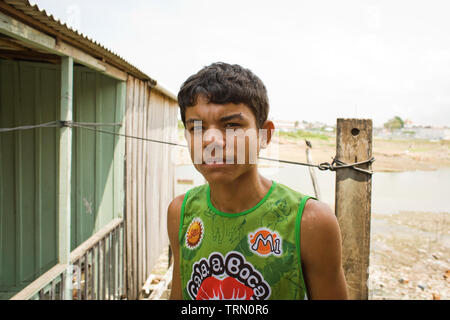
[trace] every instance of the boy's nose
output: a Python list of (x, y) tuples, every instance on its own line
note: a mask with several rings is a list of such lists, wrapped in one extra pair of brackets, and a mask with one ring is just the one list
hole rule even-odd
[(218, 145), (219, 147), (223, 147), (225, 144), (225, 140), (223, 135), (221, 131), (216, 129), (209, 129), (205, 131), (203, 138), (203, 147), (207, 147), (210, 143), (214, 143)]

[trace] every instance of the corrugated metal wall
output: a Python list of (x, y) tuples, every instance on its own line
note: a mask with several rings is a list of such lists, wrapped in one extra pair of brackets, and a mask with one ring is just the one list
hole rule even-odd
[[(7, 298), (41, 275), (57, 262), (57, 169), (59, 129), (54, 128), (37, 129), (0, 134), (0, 298)], [(123, 170), (124, 148), (118, 137), (93, 132), (82, 129), (74, 129), (73, 139), (72, 214), (72, 250), (106, 224), (123, 213)], [(0, 127), (4, 128), (49, 122), (59, 119), (60, 89), (60, 67), (55, 65), (0, 60)], [(74, 67), (74, 121), (87, 122), (121, 122), (123, 115), (116, 110), (123, 110), (125, 99), (125, 84), (85, 68)], [(112, 132), (119, 128), (106, 128)]]
[[(167, 224), (167, 208), (174, 195), (174, 183), (176, 147), (150, 142), (132, 139), (127, 139), (126, 144), (126, 257), (127, 294), (128, 299), (136, 299), (163, 249), (168, 246)], [(138, 79), (129, 76), (127, 84), (126, 134), (146, 138), (173, 142), (177, 143), (177, 124), (178, 104)]]
[[(55, 264), (57, 257), (57, 220), (56, 212), (57, 204), (55, 195), (57, 191), (57, 155), (56, 144), (58, 137), (56, 129), (47, 128), (0, 134), (0, 250), (1, 254), (0, 273), (0, 292), (14, 291), (19, 289)], [(25, 63), (9, 62), (0, 60), (0, 127), (6, 128), (53, 121), (59, 118), (60, 72), (56, 67)]]

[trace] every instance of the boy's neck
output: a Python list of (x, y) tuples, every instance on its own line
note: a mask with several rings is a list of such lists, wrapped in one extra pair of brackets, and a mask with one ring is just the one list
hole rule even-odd
[(241, 176), (237, 179), (229, 183), (209, 183), (210, 187), (210, 196), (212, 205), (220, 211), (227, 213), (239, 213), (245, 211), (254, 207), (262, 200), (269, 190), (272, 185), (272, 181), (261, 176), (256, 167), (254, 170), (250, 170), (245, 174)]

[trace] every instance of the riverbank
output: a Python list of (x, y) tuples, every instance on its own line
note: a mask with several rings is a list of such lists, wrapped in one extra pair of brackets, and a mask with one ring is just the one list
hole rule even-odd
[[(387, 140), (374, 138), (373, 143), (373, 156), (376, 160), (371, 167), (376, 172), (396, 172), (422, 170), (436, 170), (440, 168), (446, 168), (450, 167), (450, 141), (442, 141), (432, 142), (425, 140)], [(306, 144), (304, 139), (295, 139), (279, 137), (278, 143), (279, 155), (280, 159), (302, 162), (306, 160)], [(314, 163), (331, 162), (336, 152), (336, 148), (335, 137), (331, 136), (326, 140), (318, 139), (308, 139), (312, 145), (312, 154)]]
[(371, 242), (369, 276), (369, 299), (378, 300), (391, 299), (414, 300), (446, 300), (450, 299), (450, 213), (408, 212), (402, 212), (394, 215), (372, 214), (371, 227)]

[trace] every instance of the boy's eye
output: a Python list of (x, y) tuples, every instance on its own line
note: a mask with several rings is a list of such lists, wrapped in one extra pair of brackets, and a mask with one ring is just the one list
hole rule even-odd
[(190, 128), (189, 131), (191, 131), (191, 132), (195, 130), (203, 130), (203, 127), (201, 126), (194, 126)]
[(239, 127), (241, 125), (237, 123), (228, 123), (224, 126), (227, 128)]

